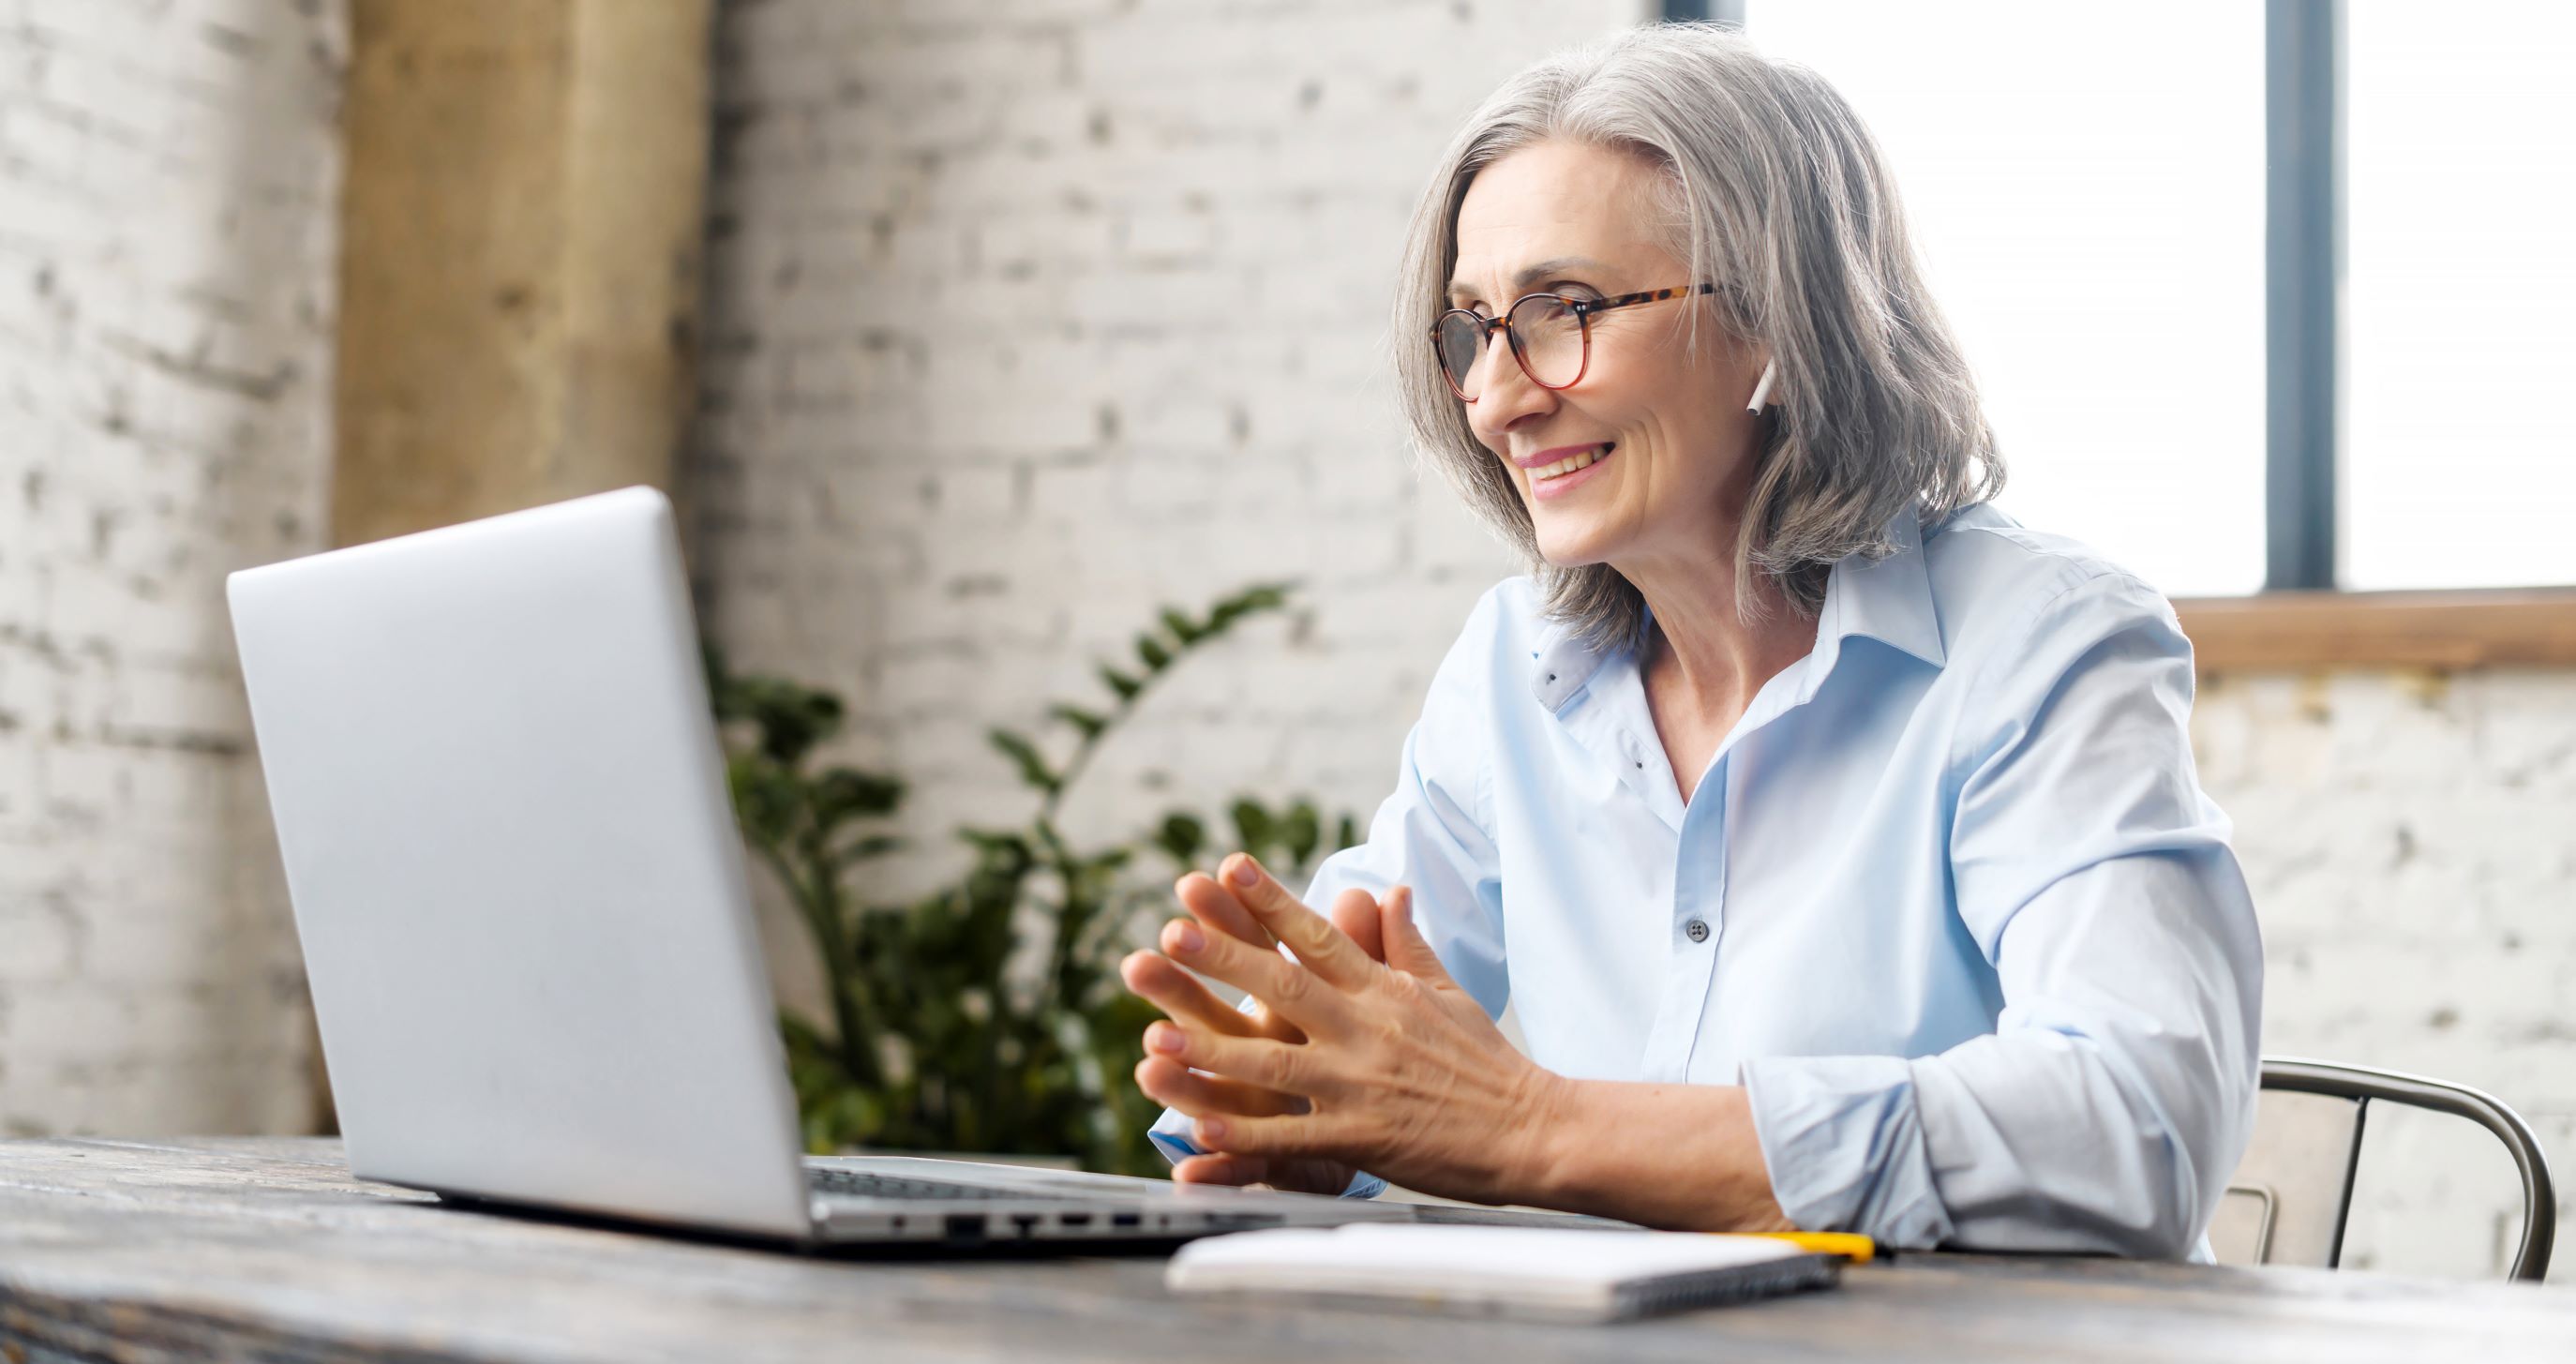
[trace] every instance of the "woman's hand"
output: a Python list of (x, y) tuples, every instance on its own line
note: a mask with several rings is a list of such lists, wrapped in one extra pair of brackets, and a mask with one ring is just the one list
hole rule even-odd
[[(1227, 1005), (1190, 974), (1159, 953), (1140, 951), (1125, 958), (1120, 971), (1127, 987), (1174, 1018), (1233, 1035), (1302, 1043), (1305, 1034), (1254, 998), (1243, 1011)], [(1183, 1064), (1149, 1052), (1135, 1070), (1142, 1091), (1195, 1117), (1209, 1111), (1262, 1114), (1308, 1111), (1306, 1099), (1199, 1074)], [(1214, 1152), (1184, 1159), (1173, 1170), (1176, 1183), (1257, 1184), (1298, 1192), (1340, 1194), (1358, 1172), (1347, 1163), (1317, 1159), (1281, 1159)], [(1193, 871), (1176, 883), (1175, 895), (1206, 931), (1221, 933), (1275, 955), (1279, 941), (1218, 880)], [(1355, 887), (1337, 898), (1331, 916), (1335, 925), (1374, 958), (1381, 958), (1378, 901)], [(1189, 1095), (1189, 1106), (1169, 1096)]]
[[(1232, 1173), (1258, 1161), (1265, 1170), (1360, 1167), (1423, 1192), (1488, 1202), (1532, 1201), (1546, 1182), (1551, 1143), (1568, 1100), (1568, 1084), (1517, 1052), (1476, 1002), (1451, 980), (1411, 920), (1409, 888), (1397, 886), (1366, 925), (1347, 893), (1328, 924), (1241, 854), (1228, 860), (1226, 893), (1251, 922), (1209, 932), (1210, 904), (1191, 903), (1194, 919), (1167, 924), (1161, 946), (1173, 961), (1244, 990), (1267, 1006), (1257, 1023), (1217, 1004), (1223, 1019), (1158, 973), (1187, 978), (1149, 953), (1128, 959), (1128, 982), (1173, 1017), (1147, 1029), (1148, 1059), (1137, 1075), (1147, 1094), (1199, 1120), (1195, 1136)], [(1254, 926), (1297, 954), (1293, 963), (1251, 935)]]

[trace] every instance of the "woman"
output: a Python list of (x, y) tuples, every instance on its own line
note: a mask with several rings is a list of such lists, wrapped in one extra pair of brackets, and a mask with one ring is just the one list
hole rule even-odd
[[(1156, 1129), (1183, 1180), (1373, 1193), (1381, 1177), (1438, 1195), (1588, 1211), (1670, 1228), (1860, 1230), (1894, 1244), (2191, 1255), (2246, 1140), (2256, 1082), (2260, 942), (2224, 817), (2198, 788), (2188, 742), (2191, 649), (2156, 591), (2066, 540), (2026, 531), (1987, 505), (2003, 475), (1964, 360), (1922, 284), (1885, 164), (1847, 104), (1819, 79), (1712, 27), (1656, 26), (1543, 62), (1505, 84), (1453, 142), (1413, 223), (1397, 304), (1398, 368), (1417, 444), (1535, 566), (1487, 593), (1439, 669), (1367, 842), (1323, 863), (1302, 904), (1242, 855), (1177, 887), (1190, 915), (1125, 964), (1126, 983), (1161, 1008), (1137, 1082), (1173, 1110)], [(1246, 990), (1258, 1007), (1231, 1010), (1181, 966)], [(1491, 1022), (1515, 1000), (1526, 1057)]]

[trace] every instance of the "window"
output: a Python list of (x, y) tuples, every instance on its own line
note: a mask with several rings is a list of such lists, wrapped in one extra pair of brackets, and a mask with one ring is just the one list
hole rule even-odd
[(2346, 7), (2346, 346), (2342, 586), (2363, 589), (2576, 584), (2576, 412), (2576, 210), (2576, 7), (2544, 3), (2428, 8), (2371, 0)]
[(2558, 411), (2576, 382), (2576, 120), (2576, 7), (2534, 2), (2426, 9), (2385, 0), (2182, 0), (2146, 9), (2007, 0), (1945, 5), (1899, 0), (1669, 0), (1669, 16), (1740, 21), (1767, 52), (1815, 67), (1851, 99), (1889, 154), (1930, 279), (1978, 371), (2012, 476), (2001, 505), (2030, 524), (2081, 538), (2179, 598), (2206, 664), (2576, 662), (2576, 592), (2533, 590), (2575, 584), (2576, 427)]
[(1949, 6), (1912, 0), (1756, 0), (1747, 30), (1767, 53), (1814, 67), (1853, 103), (1891, 162), (1933, 293), (1950, 317), (1978, 377), (2009, 471), (2001, 507), (2034, 528), (2076, 536), (2174, 596), (2254, 592), (2264, 582), (2264, 57), (2262, 9), (2233, 0), (2159, 6), (2150, 22), (2136, 8), (2015, 0)]

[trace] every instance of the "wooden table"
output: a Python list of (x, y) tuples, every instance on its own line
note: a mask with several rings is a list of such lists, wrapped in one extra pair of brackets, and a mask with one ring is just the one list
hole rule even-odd
[(1162, 1364), (1367, 1358), (1474, 1360), (1896, 1360), (2285, 1360), (2576, 1359), (2576, 1290), (2294, 1270), (2237, 1270), (2103, 1260), (1934, 1255), (1851, 1269), (1841, 1290), (1615, 1326), (1546, 1328), (1395, 1313), (1174, 1299), (1161, 1288), (1161, 1257), (916, 1261), (825, 1259), (445, 1208), (428, 1196), (351, 1181), (334, 1141), (246, 1139), (162, 1141), (46, 1140), (0, 1142), (0, 1356), (11, 1364), (188, 1359), (283, 1361), (564, 1361), (1052, 1358)]

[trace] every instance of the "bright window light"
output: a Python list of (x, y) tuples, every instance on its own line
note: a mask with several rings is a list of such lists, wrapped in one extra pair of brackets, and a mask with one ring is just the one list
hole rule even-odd
[(2576, 494), (2576, 436), (2566, 400), (2576, 389), (2576, 112), (2576, 6), (2529, 4), (2427, 7), (2358, 2), (2346, 6), (2346, 233), (2341, 585), (2357, 589), (2520, 586), (2576, 583), (2576, 540), (2564, 517)]
[(1750, 0), (1747, 33), (1765, 52), (1815, 68), (1854, 104), (1890, 159), (1932, 289), (1961, 337), (2001, 441), (2010, 480), (1999, 505), (2031, 528), (2075, 536), (2175, 597), (2256, 591), (2264, 574), (2264, 7), (2239, 0), (2187, 0), (2148, 8), (2011, 0), (1952, 6), (1911, 0)]

